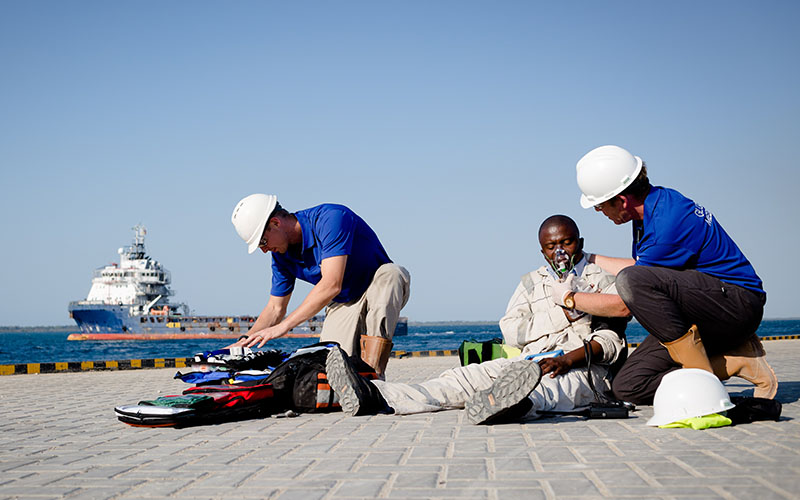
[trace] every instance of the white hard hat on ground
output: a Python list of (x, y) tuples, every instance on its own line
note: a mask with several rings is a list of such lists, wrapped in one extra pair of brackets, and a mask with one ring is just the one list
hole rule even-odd
[(231, 216), (231, 220), (238, 234), (248, 244), (248, 253), (252, 253), (257, 249), (269, 216), (277, 206), (277, 197), (273, 195), (261, 194), (250, 194), (238, 202)]
[(730, 400), (727, 391), (715, 375), (707, 371), (694, 368), (677, 369), (665, 375), (662, 379), (654, 397), (654, 416), (646, 422), (648, 426), (659, 426), (690, 418), (705, 416), (728, 410), (735, 406)]
[(621, 147), (611, 145), (607, 145), (593, 149), (579, 160), (576, 167), (578, 185), (582, 192), (580, 202), (583, 208), (588, 208), (606, 201), (617, 195), (630, 185), (638, 176), (642, 167), (642, 160)]

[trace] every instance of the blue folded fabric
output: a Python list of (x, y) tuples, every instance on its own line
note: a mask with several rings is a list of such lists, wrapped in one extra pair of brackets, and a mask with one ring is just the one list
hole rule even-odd
[(191, 372), (184, 374), (177, 372), (174, 378), (180, 379), (184, 382), (191, 384), (196, 384), (222, 380), (230, 378), (232, 374), (227, 371), (208, 371), (206, 372)]

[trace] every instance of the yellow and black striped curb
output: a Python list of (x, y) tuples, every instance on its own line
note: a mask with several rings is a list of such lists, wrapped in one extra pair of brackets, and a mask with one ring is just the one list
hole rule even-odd
[[(182, 368), (187, 367), (187, 358), (159, 358), (155, 359), (141, 359), (106, 361), (51, 362), (41, 363), (24, 363), (5, 365), (0, 365), (0, 375), (8, 375), (90, 371), (121, 370), (152, 368)], [(393, 351), (390, 357), (396, 358), (417, 357), (458, 356), (457, 350), (409, 351)]]
[(785, 335), (783, 336), (778, 336), (760, 337), (760, 340), (796, 340), (800, 339), (800, 335)]
[[(781, 336), (771, 336), (759, 337), (761, 341), (785, 340), (796, 340), (800, 339), (800, 335), (785, 335)], [(628, 348), (634, 348), (638, 347), (641, 343), (628, 343)]]
[(458, 356), (458, 350), (430, 350), (428, 351), (392, 351), (390, 357), (391, 358), (423, 357), (457, 356)]
[[(187, 358), (157, 358), (155, 359), (138, 359), (111, 361), (87, 361), (65, 362), (27, 363), (0, 365), (0, 376), (6, 375), (49, 373), (90, 371), (121, 370), (126, 370), (152, 368), (182, 368), (187, 367)], [(398, 351), (392, 351), (390, 358), (444, 357), (449, 356), (458, 356), (458, 350)], [(778, 336), (761, 337), (761, 341), (784, 340), (800, 340), (800, 335), (784, 335)], [(629, 343), (627, 347), (632, 348), (638, 347), (641, 343)]]
[(185, 358), (158, 358), (154, 359), (137, 359), (113, 361), (89, 361), (67, 362), (27, 363), (4, 365), (0, 365), (0, 375), (30, 374), (68, 372), (139, 369), (148, 368), (182, 368), (187, 366)]

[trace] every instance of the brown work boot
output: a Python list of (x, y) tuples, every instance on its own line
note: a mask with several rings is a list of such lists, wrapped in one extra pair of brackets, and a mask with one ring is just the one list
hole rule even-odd
[(360, 339), (361, 357), (363, 361), (374, 369), (377, 375), (380, 380), (385, 380), (385, 371), (391, 352), (393, 345), (391, 340), (376, 336), (362, 335)]
[(710, 357), (710, 359), (714, 374), (721, 380), (726, 380), (733, 376), (742, 378), (754, 384), (755, 388), (753, 396), (762, 398), (773, 399), (777, 393), (778, 381), (774, 372), (766, 360), (766, 354), (758, 335), (754, 334), (740, 346), (728, 352)]
[(686, 334), (674, 341), (661, 343), (667, 349), (670, 356), (673, 360), (684, 368), (697, 368), (705, 370), (709, 372), (713, 372), (698, 330), (697, 325), (692, 325)]

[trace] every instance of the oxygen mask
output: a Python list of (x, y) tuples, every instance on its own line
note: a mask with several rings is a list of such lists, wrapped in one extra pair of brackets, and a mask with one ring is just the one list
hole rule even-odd
[(564, 249), (559, 247), (555, 250), (551, 264), (557, 275), (562, 279), (573, 269), (574, 265), (572, 258)]

